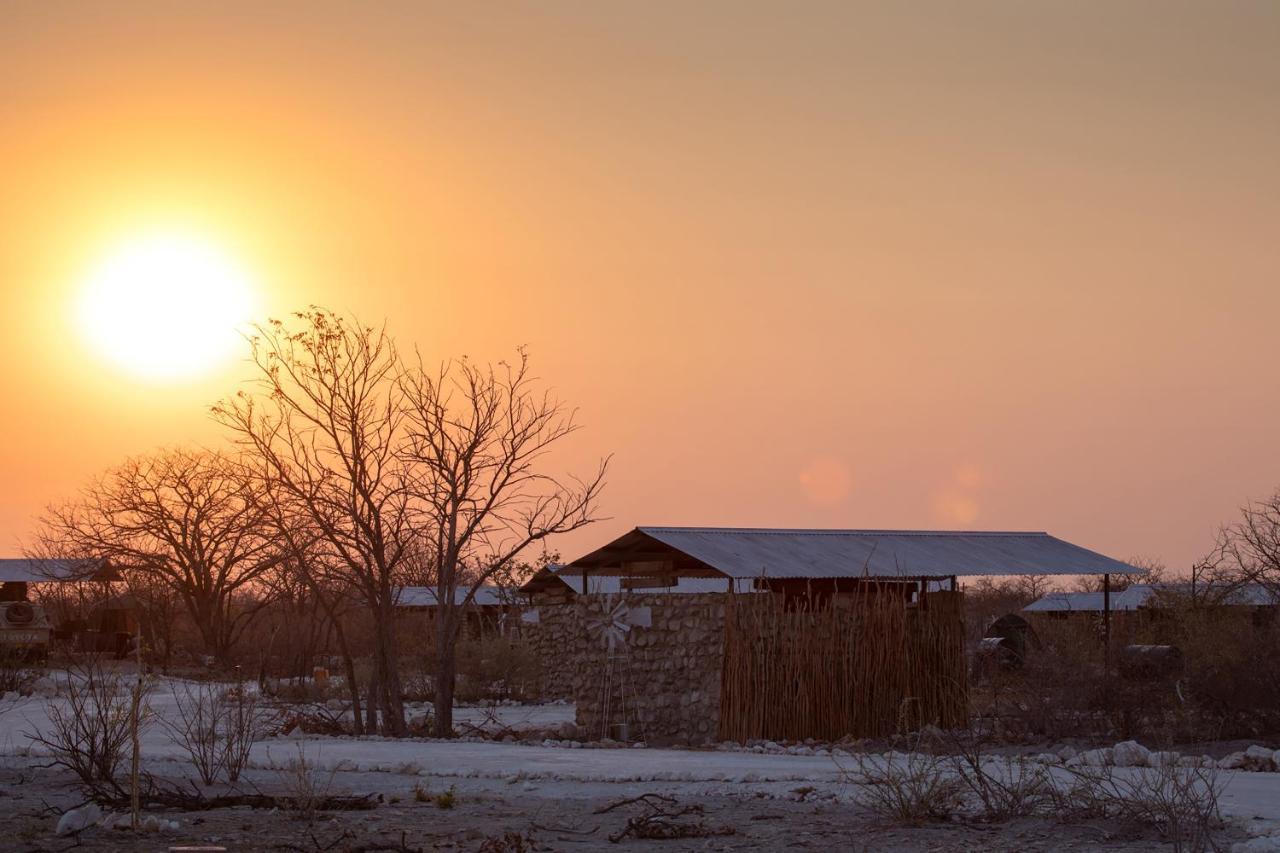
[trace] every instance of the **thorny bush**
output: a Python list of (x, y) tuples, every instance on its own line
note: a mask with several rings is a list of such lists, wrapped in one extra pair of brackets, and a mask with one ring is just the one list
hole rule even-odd
[[(46, 732), (38, 731), (26, 734), (31, 741), (48, 749), (54, 764), (71, 770), (86, 783), (113, 780), (130, 739), (132, 720), (132, 695), (121, 674), (107, 670), (97, 658), (90, 658), (68, 669), (61, 686), (61, 696), (49, 699), (46, 709), (51, 728)], [(149, 716), (144, 702), (139, 711), (139, 728), (144, 727)]]

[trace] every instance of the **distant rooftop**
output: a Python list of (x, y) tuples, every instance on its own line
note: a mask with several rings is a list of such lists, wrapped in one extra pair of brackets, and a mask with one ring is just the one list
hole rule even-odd
[[(1130, 611), (1142, 608), (1161, 606), (1160, 596), (1184, 596), (1192, 593), (1192, 585), (1185, 583), (1167, 584), (1134, 584), (1111, 595), (1111, 607), (1112, 611)], [(1259, 584), (1248, 584), (1231, 587), (1201, 584), (1196, 591), (1196, 595), (1213, 603), (1229, 606), (1276, 606), (1280, 601), (1271, 591)], [(1103, 592), (1075, 592), (1071, 593), (1049, 593), (1023, 608), (1023, 612), (1100, 612), (1104, 609)]]
[(632, 575), (645, 563), (660, 563), (681, 576), (788, 579), (849, 578), (941, 578), (953, 576), (1014, 575), (1093, 575), (1142, 573), (1136, 567), (1041, 532), (873, 530), (779, 529), (684, 527), (638, 527), (610, 543), (568, 564), (562, 573), (589, 571), (589, 575)]
[[(438, 599), (436, 588), (431, 586), (405, 586), (398, 590), (396, 605), (400, 607), (413, 608), (429, 608), (437, 606)], [(514, 603), (516, 596), (516, 590), (489, 585), (483, 585), (476, 590), (473, 600), (474, 606), (490, 606)], [(458, 586), (454, 593), (454, 600), (457, 605), (462, 605), (470, 589), (469, 586)]]
[(0, 582), (21, 583), (63, 582), (85, 580), (117, 580), (118, 576), (114, 567), (105, 559), (95, 559), (0, 558)]

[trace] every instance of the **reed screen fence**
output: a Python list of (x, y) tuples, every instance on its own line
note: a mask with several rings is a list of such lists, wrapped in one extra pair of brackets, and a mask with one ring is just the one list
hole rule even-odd
[(968, 700), (963, 648), (962, 594), (955, 592), (927, 593), (919, 604), (908, 607), (898, 596), (869, 594), (847, 599), (808, 599), (787, 601), (780, 595), (728, 595), (719, 732), (721, 740), (838, 740), (843, 737), (875, 737), (916, 730), (929, 723), (948, 729), (966, 724)]

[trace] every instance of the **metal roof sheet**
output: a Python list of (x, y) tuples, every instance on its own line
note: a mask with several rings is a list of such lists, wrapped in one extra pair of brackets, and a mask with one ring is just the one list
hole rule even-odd
[[(1023, 608), (1023, 612), (1102, 612), (1104, 608), (1104, 594), (1100, 592), (1060, 592), (1047, 594)], [(1144, 597), (1130, 593), (1132, 587), (1123, 591), (1119, 591), (1111, 595), (1111, 611), (1135, 610), (1140, 606)]]
[[(435, 607), (438, 601), (436, 588), (428, 586), (406, 586), (399, 589), (395, 604), (400, 607)], [(483, 585), (477, 589), (472, 601), (475, 606), (498, 606), (515, 602), (518, 593), (513, 589), (506, 589), (497, 586)], [(454, 603), (461, 606), (464, 602), (469, 591), (469, 587), (463, 586), (454, 590)]]
[(108, 561), (99, 559), (0, 558), (0, 582), (23, 583), (61, 582), (83, 580), (113, 580), (117, 577)]
[[(767, 529), (684, 527), (639, 527), (629, 535), (640, 534), (690, 556), (732, 578), (828, 578), (853, 577), (908, 578), (995, 575), (1053, 575), (1142, 573), (1138, 568), (1040, 532)], [(610, 545), (571, 565), (605, 557)]]
[[(1112, 611), (1133, 610), (1145, 607), (1159, 607), (1170, 603), (1171, 598), (1165, 597), (1162, 602), (1162, 592), (1174, 598), (1192, 593), (1191, 584), (1175, 583), (1171, 584), (1135, 584), (1112, 594), (1111, 607)], [(1280, 601), (1270, 590), (1259, 584), (1247, 584), (1235, 587), (1202, 584), (1197, 588), (1196, 595), (1212, 604), (1224, 606), (1277, 606)], [(1103, 611), (1103, 592), (1080, 592), (1076, 593), (1049, 593), (1022, 609), (1026, 612), (1054, 612), (1077, 611), (1099, 612)]]

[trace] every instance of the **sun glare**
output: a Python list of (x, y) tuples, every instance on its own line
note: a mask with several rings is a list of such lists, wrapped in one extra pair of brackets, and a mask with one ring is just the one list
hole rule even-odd
[(119, 247), (99, 263), (84, 285), (79, 306), (80, 327), (87, 340), (100, 355), (135, 376), (156, 381), (174, 381), (210, 371), (233, 355), (243, 342), (237, 330), (252, 317), (254, 292), (247, 274), (213, 244), (189, 235), (159, 234), (135, 239)]

